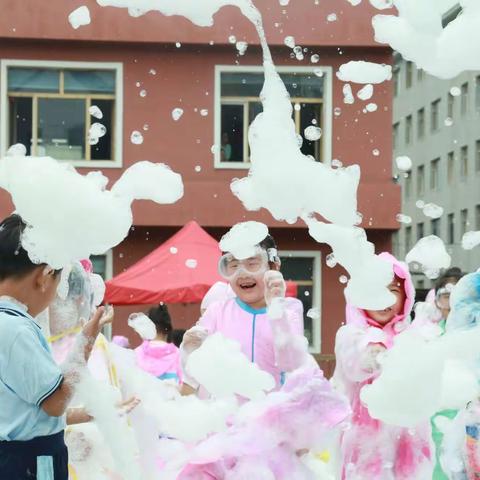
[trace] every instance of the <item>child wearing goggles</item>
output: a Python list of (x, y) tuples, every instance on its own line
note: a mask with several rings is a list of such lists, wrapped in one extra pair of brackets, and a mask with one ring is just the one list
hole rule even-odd
[[(286, 373), (302, 366), (309, 359), (306, 339), (303, 333), (303, 305), (297, 298), (285, 298), (286, 289), (285, 282), (280, 271), (280, 263), (274, 239), (267, 231), (266, 237), (258, 243), (247, 258), (237, 258), (232, 252), (226, 252), (219, 261), (219, 272), (228, 282), (235, 296), (211, 304), (201, 318), (195, 327), (186, 332), (181, 348), (184, 361), (191, 352), (200, 347), (207, 336), (217, 332), (240, 343), (244, 354), (261, 368), (274, 376), (278, 387), (283, 384)], [(284, 313), (279, 317), (271, 318), (267, 312), (267, 307), (277, 298), (282, 299)], [(183, 393), (193, 393), (199, 387), (193, 379), (185, 378)]]

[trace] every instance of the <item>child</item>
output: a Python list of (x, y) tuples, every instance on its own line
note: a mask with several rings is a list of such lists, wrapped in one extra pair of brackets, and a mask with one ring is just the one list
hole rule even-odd
[[(280, 272), (280, 263), (274, 239), (268, 234), (254, 247), (255, 255), (245, 259), (237, 259), (231, 252), (225, 252), (219, 263), (219, 272), (229, 283), (236, 297), (212, 303), (194, 328), (186, 332), (181, 349), (186, 356), (201, 345), (207, 335), (219, 332), (228, 338), (238, 341), (244, 354), (262, 369), (273, 375), (278, 388), (283, 383), (286, 372), (296, 369), (308, 360), (307, 343), (303, 335), (303, 305), (298, 299), (284, 298), (285, 306), (282, 318), (271, 319), (267, 313), (267, 307), (273, 299), (285, 297), (285, 283)], [(184, 381), (195, 390), (198, 386), (192, 378)], [(228, 235), (234, 235), (244, 223), (232, 228)], [(193, 393), (190, 389), (184, 388), (182, 393)]]
[(179, 349), (172, 343), (167, 343), (170, 339), (173, 330), (170, 316), (166, 305), (161, 304), (150, 310), (148, 315), (150, 319), (154, 324), (157, 332), (156, 338), (150, 341), (146, 340), (135, 350), (136, 360), (137, 364), (140, 368), (162, 380), (169, 380), (180, 384), (182, 380), (181, 362)]
[[(34, 318), (46, 309), (55, 297), (60, 278), (60, 271), (54, 270), (44, 264), (34, 264), (21, 245), (21, 238), (26, 225), (18, 215), (11, 215), (0, 224), (0, 443), (0, 479), (25, 480), (34, 478), (41, 479), (68, 480), (68, 455), (64, 440), (65, 419), (64, 414), (74, 390), (75, 373), (63, 373), (52, 357), (47, 341)], [(92, 345), (102, 326), (103, 309), (99, 309), (82, 330), (87, 340), (84, 350), (85, 361), (89, 357)]]
[(392, 347), (395, 336), (408, 326), (410, 312), (413, 306), (415, 294), (413, 285), (407, 266), (386, 252), (379, 256), (392, 263), (395, 276), (388, 288), (397, 299), (392, 306), (381, 311), (366, 311), (347, 305), (347, 324), (341, 327), (337, 333), (335, 350), (337, 363), (333, 381), (347, 396), (350, 400), (353, 412), (351, 428), (343, 433), (341, 442), (342, 468), (342, 479), (347, 480), (398, 480), (427, 479), (431, 478), (430, 430), (428, 425), (423, 425), (415, 429), (408, 429), (387, 425), (370, 417), (368, 410), (360, 401), (360, 392), (363, 386), (371, 383), (378, 377), (381, 368), (377, 356)]

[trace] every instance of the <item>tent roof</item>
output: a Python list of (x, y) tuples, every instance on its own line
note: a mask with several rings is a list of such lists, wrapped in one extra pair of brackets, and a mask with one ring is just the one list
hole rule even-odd
[[(169, 304), (184, 303), (200, 303), (211, 286), (222, 279), (218, 272), (217, 267), (221, 252), (217, 241), (212, 237), (195, 221), (191, 221), (164, 243), (132, 266), (106, 283), (105, 301), (113, 305), (125, 305), (156, 304), (161, 302)], [(297, 296), (297, 285), (293, 282), (287, 282), (287, 296)]]
[(194, 221), (190, 221), (178, 232), (152, 252), (131, 267), (108, 282), (105, 299), (109, 303), (116, 305), (168, 303), (200, 303), (203, 297), (212, 285), (221, 279), (217, 271), (218, 260), (221, 254), (217, 241), (212, 237)]

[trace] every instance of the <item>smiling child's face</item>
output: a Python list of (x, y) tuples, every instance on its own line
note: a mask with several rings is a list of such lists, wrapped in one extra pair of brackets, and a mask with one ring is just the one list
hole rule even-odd
[(388, 288), (395, 297), (395, 303), (391, 306), (383, 310), (367, 310), (366, 312), (369, 317), (381, 325), (386, 325), (397, 316), (403, 313), (406, 297), (404, 285), (404, 280), (396, 276), (395, 276), (393, 281), (389, 284)]

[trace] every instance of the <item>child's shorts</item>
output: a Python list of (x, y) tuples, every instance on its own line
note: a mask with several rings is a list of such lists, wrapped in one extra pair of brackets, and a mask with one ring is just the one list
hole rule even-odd
[(0, 479), (5, 480), (68, 480), (68, 451), (64, 441), (64, 433), (63, 431), (53, 435), (42, 437), (38, 437), (28, 441), (0, 441)]

